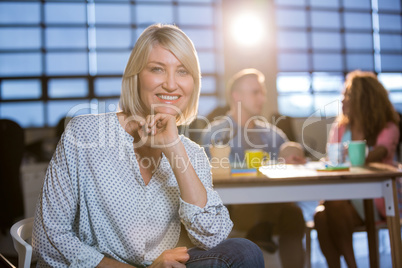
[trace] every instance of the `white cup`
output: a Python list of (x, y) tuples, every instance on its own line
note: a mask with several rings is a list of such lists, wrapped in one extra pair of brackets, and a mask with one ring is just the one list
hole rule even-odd
[(345, 163), (347, 151), (347, 144), (343, 143), (328, 143), (327, 146), (327, 157), (330, 165), (331, 164), (333, 166), (338, 166), (343, 164), (344, 163)]

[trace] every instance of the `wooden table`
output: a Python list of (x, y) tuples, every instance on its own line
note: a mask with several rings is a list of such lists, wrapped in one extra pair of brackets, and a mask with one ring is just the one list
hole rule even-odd
[(402, 177), (402, 171), (386, 165), (376, 163), (366, 167), (354, 167), (347, 171), (328, 172), (318, 171), (311, 166), (285, 165), (264, 167), (260, 169), (261, 173), (255, 176), (245, 176), (213, 177), (214, 187), (219, 194), (225, 204), (241, 204), (287, 202), (322, 200), (365, 199), (367, 233), (370, 241), (375, 243), (369, 243), (370, 259), (370, 267), (378, 267), (377, 240), (375, 230), (372, 198), (385, 197), (387, 224), (389, 231), (393, 267), (402, 268), (402, 256), (401, 233), (396, 186), (396, 177)]

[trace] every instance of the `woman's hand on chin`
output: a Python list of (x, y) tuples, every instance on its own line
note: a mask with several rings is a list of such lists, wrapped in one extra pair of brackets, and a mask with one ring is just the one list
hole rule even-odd
[(140, 129), (145, 124), (146, 120), (144, 117), (138, 115), (134, 115), (130, 116), (121, 112), (117, 114), (119, 122), (124, 129), (128, 133), (132, 136), (135, 136)]
[(176, 121), (176, 117), (172, 115), (159, 113), (160, 114), (146, 116), (145, 123), (139, 123), (143, 126), (137, 130), (143, 144), (152, 148), (158, 148), (162, 149), (170, 147), (176, 145), (180, 141), (177, 128)]

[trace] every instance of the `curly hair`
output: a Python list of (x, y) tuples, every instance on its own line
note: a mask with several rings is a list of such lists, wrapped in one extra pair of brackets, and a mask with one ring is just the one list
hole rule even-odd
[(365, 72), (358, 70), (349, 73), (346, 78), (345, 85), (345, 96), (347, 93), (350, 98), (350, 111), (349, 115), (341, 114), (339, 120), (341, 124), (348, 124), (352, 126), (355, 124), (360, 124), (365, 138), (370, 146), (375, 144), (378, 135), (388, 122), (392, 122), (398, 125), (399, 121), (399, 115), (398, 115), (389, 99), (387, 91), (377, 78), (375, 74), (371, 72)]

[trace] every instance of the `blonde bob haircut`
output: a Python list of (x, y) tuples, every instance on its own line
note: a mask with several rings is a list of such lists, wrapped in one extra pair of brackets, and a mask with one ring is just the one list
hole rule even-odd
[(184, 32), (174, 25), (169, 25), (155, 24), (146, 28), (140, 36), (135, 45), (132, 51), (123, 75), (121, 94), (119, 104), (120, 110), (129, 116), (147, 116), (146, 111), (140, 97), (138, 75), (146, 66), (152, 48), (156, 45), (160, 45), (171, 52), (183, 65), (191, 75), (194, 81), (194, 88), (187, 107), (181, 113), (177, 118), (177, 125), (188, 124), (196, 117), (198, 109), (198, 102), (200, 93), (201, 81), (201, 75), (197, 53), (192, 42)]
[(237, 90), (238, 90), (238, 85), (241, 80), (246, 77), (251, 76), (256, 76), (258, 81), (262, 86), (265, 91), (265, 77), (263, 73), (256, 69), (252, 68), (247, 68), (249, 69), (244, 69), (238, 72), (232, 76), (227, 85), (225, 94), (226, 100), (226, 102), (228, 106), (232, 106), (232, 93)]

